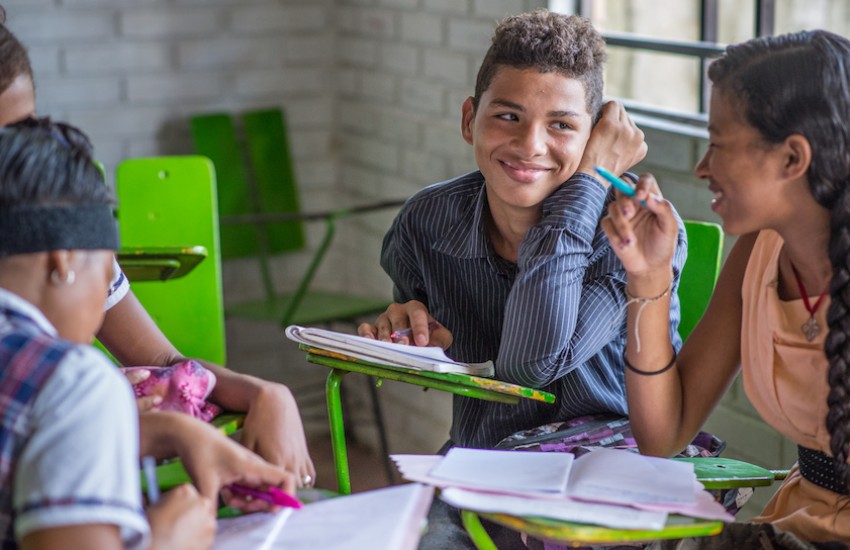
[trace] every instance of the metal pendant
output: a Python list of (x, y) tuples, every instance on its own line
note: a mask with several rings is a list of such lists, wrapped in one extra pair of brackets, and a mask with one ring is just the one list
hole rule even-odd
[(806, 338), (809, 342), (813, 341), (816, 336), (822, 331), (816, 320), (812, 315), (802, 326), (801, 324), (801, 329)]

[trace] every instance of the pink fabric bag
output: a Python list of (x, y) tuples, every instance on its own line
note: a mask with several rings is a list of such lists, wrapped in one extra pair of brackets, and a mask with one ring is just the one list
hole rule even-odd
[(215, 374), (196, 361), (191, 359), (168, 367), (128, 367), (122, 369), (125, 373), (142, 369), (150, 371), (150, 376), (145, 380), (133, 386), (136, 397), (144, 397), (157, 395), (162, 397), (162, 402), (154, 408), (158, 410), (182, 412), (208, 422), (222, 411), (219, 407), (206, 401), (216, 384)]

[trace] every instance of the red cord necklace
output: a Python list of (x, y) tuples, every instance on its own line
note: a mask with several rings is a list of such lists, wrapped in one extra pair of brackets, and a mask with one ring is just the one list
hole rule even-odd
[(821, 332), (821, 328), (815, 318), (815, 314), (823, 301), (829, 286), (828, 282), (825, 286), (814, 305), (810, 303), (807, 291), (793, 263), (789, 262), (795, 277), (801, 296), (805, 308), (810, 315), (809, 319), (801, 326), (801, 330), (806, 337), (807, 341), (811, 342)]

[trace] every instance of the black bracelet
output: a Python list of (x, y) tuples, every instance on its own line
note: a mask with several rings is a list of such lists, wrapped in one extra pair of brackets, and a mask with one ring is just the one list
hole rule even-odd
[(649, 376), (661, 374), (671, 369), (675, 365), (677, 357), (677, 353), (674, 347), (673, 349), (673, 355), (669, 363), (664, 367), (658, 370), (649, 372), (637, 369), (629, 363), (626, 357), (626, 352), (624, 349), (623, 356), (623, 361), (626, 368), (631, 371), (635, 373), (640, 375)]

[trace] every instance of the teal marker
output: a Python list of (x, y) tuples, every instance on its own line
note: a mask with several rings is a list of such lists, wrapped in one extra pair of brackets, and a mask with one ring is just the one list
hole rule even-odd
[(635, 195), (635, 190), (634, 186), (613, 174), (605, 169), (595, 165), (595, 170), (606, 180), (618, 190), (627, 196), (632, 197)]

